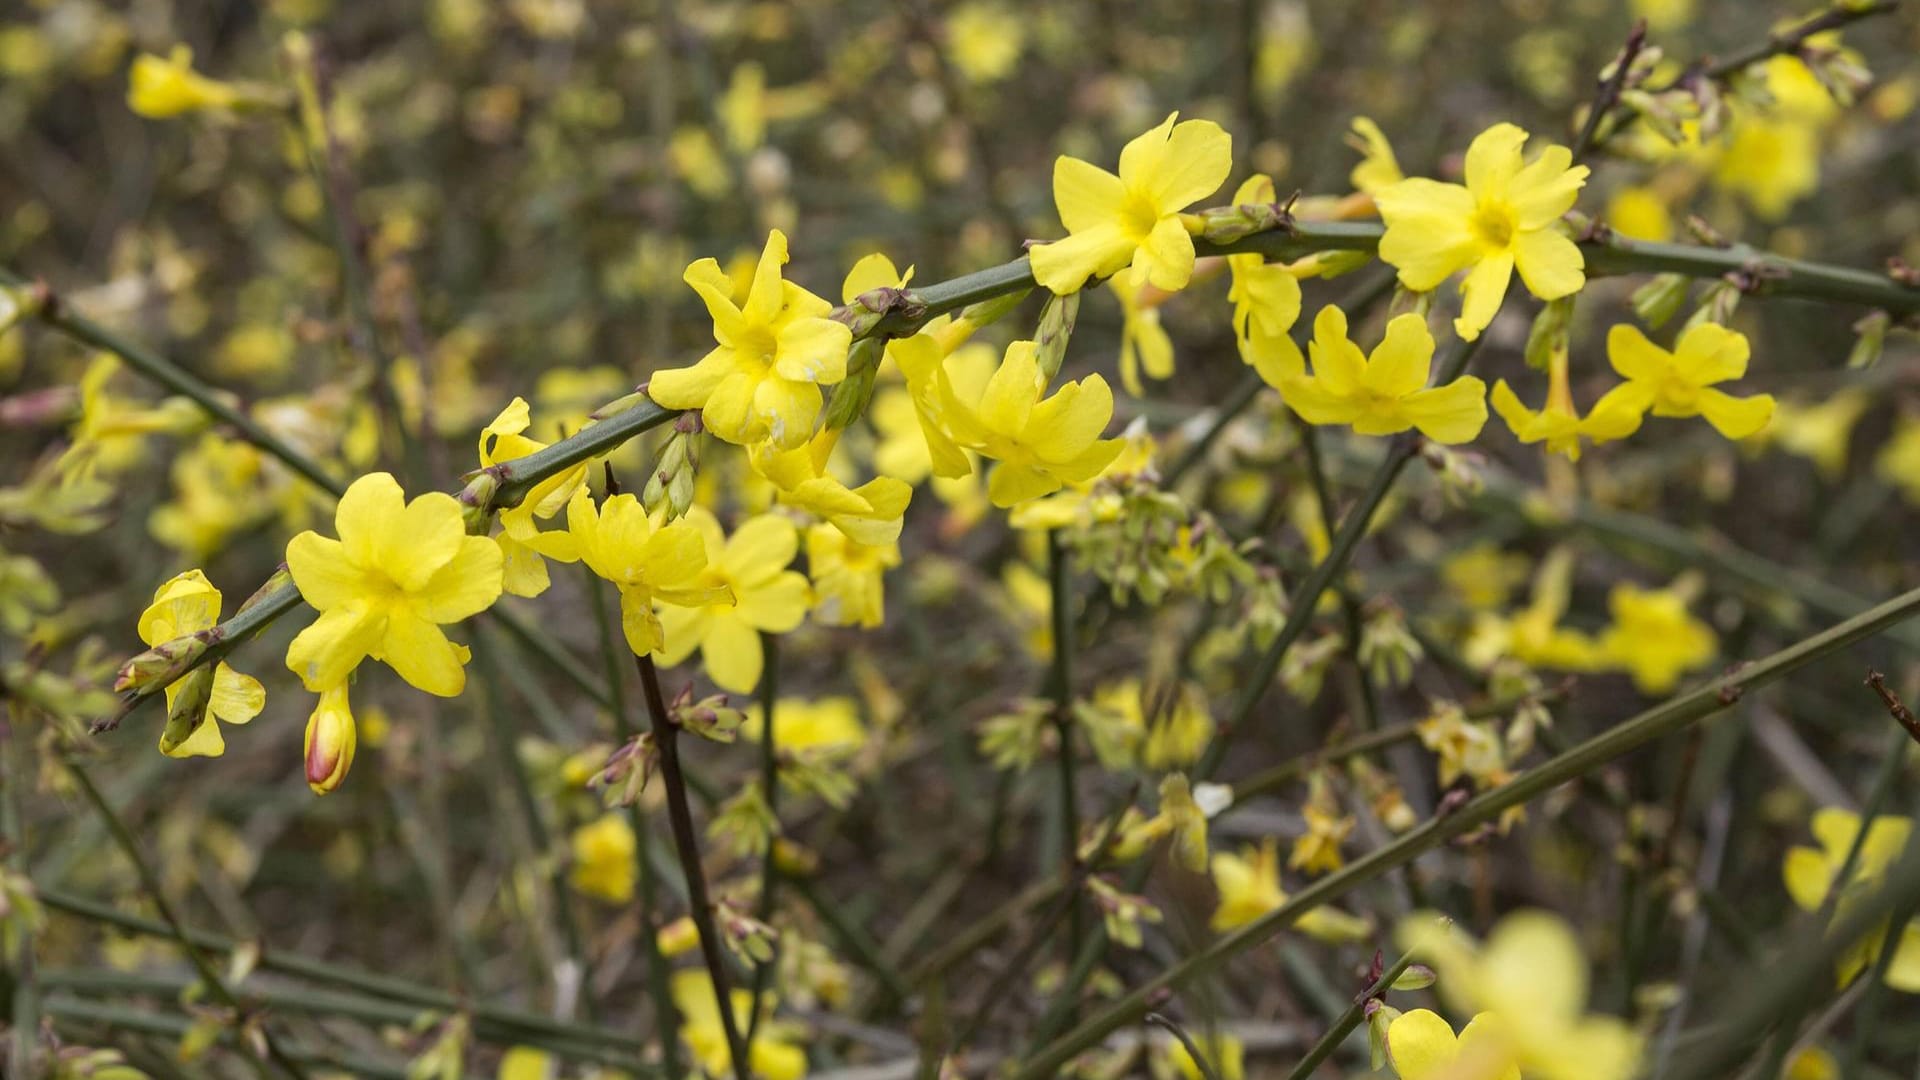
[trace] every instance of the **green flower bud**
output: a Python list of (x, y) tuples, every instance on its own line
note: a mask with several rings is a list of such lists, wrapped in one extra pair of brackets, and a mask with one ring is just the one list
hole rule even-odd
[(1035, 338), (1037, 346), (1036, 361), (1045, 379), (1050, 380), (1058, 373), (1076, 323), (1081, 294), (1077, 291), (1063, 296), (1057, 295), (1051, 296), (1042, 312)]
[(1678, 274), (1656, 274), (1633, 292), (1630, 302), (1637, 317), (1651, 328), (1659, 328), (1673, 317), (1688, 298), (1692, 284), (1686, 276)]
[(205, 723), (213, 722), (208, 711), (213, 686), (214, 670), (213, 666), (203, 666), (193, 670), (177, 682), (177, 689), (169, 708), (167, 722), (160, 739), (160, 748), (163, 753), (169, 753), (187, 740)]

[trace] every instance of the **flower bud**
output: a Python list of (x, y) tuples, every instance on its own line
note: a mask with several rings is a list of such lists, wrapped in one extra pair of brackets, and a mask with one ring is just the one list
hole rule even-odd
[(846, 377), (834, 387), (824, 411), (825, 426), (829, 430), (841, 430), (850, 426), (865, 413), (871, 400), (880, 359), (885, 345), (885, 338), (874, 336), (856, 340), (849, 355)]
[(978, 302), (961, 309), (957, 320), (964, 320), (975, 328), (986, 327), (1001, 318), (1020, 304), (1031, 293), (1031, 289), (1020, 290)]
[(1659, 328), (1672, 318), (1688, 298), (1692, 284), (1690, 279), (1680, 274), (1664, 273), (1655, 275), (1633, 292), (1630, 302), (1637, 317), (1651, 328)]
[(1255, 234), (1277, 230), (1292, 229), (1293, 217), (1286, 203), (1271, 202), (1219, 207), (1203, 210), (1198, 214), (1202, 222), (1200, 237), (1215, 244), (1226, 245)]
[(1058, 373), (1076, 323), (1081, 294), (1077, 291), (1063, 296), (1057, 295), (1051, 296), (1042, 312), (1035, 336), (1037, 364), (1045, 379), (1049, 381)]
[(874, 333), (889, 316), (895, 315), (909, 322), (918, 322), (926, 313), (926, 303), (908, 288), (880, 287), (860, 294), (850, 303), (836, 310), (832, 317), (848, 326), (856, 339), (863, 338)]
[(649, 399), (644, 390), (637, 389), (597, 408), (589, 414), (589, 419), (596, 421), (603, 421), (628, 411)]
[(1574, 295), (1569, 295), (1547, 303), (1533, 322), (1525, 348), (1524, 357), (1528, 365), (1537, 370), (1546, 370), (1555, 351), (1564, 352), (1568, 346), (1568, 332), (1574, 305)]
[(1861, 369), (1873, 367), (1879, 361), (1891, 323), (1888, 311), (1880, 310), (1868, 314), (1852, 326), (1857, 336), (1846, 363), (1849, 369)]
[(492, 503), (500, 485), (500, 475), (493, 469), (483, 469), (473, 475), (458, 497), (461, 508), (463, 525), (468, 535), (484, 535), (489, 531), (492, 514)]
[(219, 626), (166, 641), (127, 660), (118, 671), (114, 685), (116, 692), (130, 692), (144, 696), (169, 686), (193, 670), (211, 646), (224, 636)]
[(324, 795), (336, 789), (347, 775), (354, 757), (357, 741), (355, 722), (350, 710), (347, 685), (342, 683), (323, 692), (315, 709), (309, 718), (305, 733), (305, 766), (308, 783), (313, 793)]
[(160, 751), (170, 756), (204, 724), (214, 722), (208, 711), (213, 687), (214, 667), (196, 668), (175, 683), (169, 696), (168, 718), (159, 741)]

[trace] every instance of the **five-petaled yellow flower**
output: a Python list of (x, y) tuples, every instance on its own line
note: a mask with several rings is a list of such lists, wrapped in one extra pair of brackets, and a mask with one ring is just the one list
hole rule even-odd
[[(144, 643), (154, 646), (213, 627), (219, 622), (223, 595), (197, 568), (175, 576), (155, 590), (153, 601), (138, 619), (137, 630)], [(215, 667), (205, 717), (185, 737), (174, 742), (163, 729), (159, 749), (169, 757), (218, 756), (224, 754), (224, 742), (217, 722), (244, 724), (256, 716), (265, 704), (265, 691), (257, 680), (221, 662)], [(168, 685), (165, 692), (169, 711), (186, 683), (182, 679)]]
[(1743, 439), (1767, 426), (1774, 412), (1774, 398), (1767, 393), (1739, 399), (1715, 388), (1715, 384), (1743, 377), (1747, 370), (1750, 348), (1743, 334), (1713, 323), (1700, 323), (1683, 332), (1672, 351), (1657, 346), (1632, 324), (1617, 324), (1610, 329), (1607, 344), (1610, 363), (1627, 383), (1609, 392), (1596, 406), (1651, 410), (1653, 416), (1676, 418), (1702, 416), (1726, 438)]
[(1147, 283), (1170, 292), (1185, 288), (1192, 276), (1196, 250), (1181, 210), (1216, 191), (1231, 172), (1231, 137), (1212, 121), (1192, 120), (1176, 124), (1177, 111), (1157, 127), (1129, 142), (1121, 152), (1118, 175), (1068, 155), (1056, 159), (1053, 181), (1055, 204), (1070, 235), (1061, 241), (1033, 246), (1030, 259), (1036, 281), (1058, 295), (1076, 292), (1092, 277), (1107, 277), (1128, 269), (1134, 288)]
[(1114, 411), (1112, 392), (1100, 374), (1064, 385), (1044, 399), (1045, 379), (1038, 366), (1036, 343), (1018, 340), (1009, 346), (998, 370), (991, 376), (976, 409), (956, 400), (949, 402), (948, 413), (958, 439), (998, 462), (989, 477), (988, 494), (994, 505), (1005, 508), (1057, 491), (1065, 485), (1089, 479), (1106, 467), (1124, 448), (1121, 440), (1100, 438)]
[(1583, 438), (1596, 444), (1626, 438), (1639, 429), (1644, 411), (1627, 398), (1612, 394), (1603, 396), (1588, 416), (1581, 418), (1573, 401), (1568, 375), (1568, 357), (1564, 349), (1556, 349), (1549, 361), (1549, 389), (1544, 407), (1537, 412), (1524, 406), (1504, 378), (1496, 381), (1490, 400), (1494, 411), (1504, 420), (1520, 443), (1531, 444), (1545, 440), (1548, 450), (1579, 461)]
[(1660, 695), (1672, 690), (1684, 672), (1701, 667), (1717, 653), (1718, 640), (1711, 627), (1686, 611), (1691, 589), (1684, 584), (1662, 589), (1643, 589), (1627, 581), (1615, 585), (1608, 596), (1612, 621), (1599, 642), (1607, 661), (1628, 671), (1640, 692)]
[(460, 505), (451, 495), (434, 491), (407, 501), (398, 483), (388, 473), (374, 473), (357, 479), (342, 496), (335, 517), (338, 541), (307, 531), (295, 536), (287, 547), (287, 566), (304, 599), (321, 613), (289, 646), (287, 663), (309, 690), (322, 691), (338, 686), (368, 655), (385, 662), (416, 688), (440, 696), (456, 696), (464, 688), (467, 650), (450, 642), (439, 627), (487, 610), (502, 592), (502, 556), (492, 540), (465, 534)]
[(715, 259), (705, 258), (690, 265), (683, 279), (701, 296), (714, 322), (715, 348), (693, 366), (655, 372), (647, 393), (658, 405), (678, 409), (700, 409), (707, 429), (725, 441), (746, 445), (768, 439), (784, 450), (803, 446), (812, 436), (823, 402), (821, 387), (844, 380), (852, 330), (827, 316), (833, 308), (826, 300), (780, 277), (788, 257), (786, 236), (777, 229), (770, 233), (744, 304), (734, 304), (731, 281)]
[[(1831, 901), (1834, 920), (1843, 918), (1850, 907), (1867, 900), (1883, 885), (1887, 873), (1905, 850), (1914, 825), (1910, 817), (1885, 815), (1875, 817), (1861, 838), (1861, 816), (1840, 807), (1825, 807), (1813, 813), (1809, 828), (1820, 847), (1795, 846), (1789, 850), (1783, 864), (1784, 880), (1794, 903), (1805, 911), (1818, 912)], [(1920, 995), (1920, 918), (1900, 928), (1883, 978), (1887, 987)], [(1885, 923), (1841, 954), (1835, 965), (1839, 984), (1844, 986), (1881, 955), (1894, 931)], [(1859, 849), (1847, 882), (1836, 881), (1857, 843)], [(1837, 884), (1841, 892), (1837, 899), (1830, 896)]]
[(1476, 137), (1465, 156), (1465, 186), (1412, 177), (1378, 190), (1373, 194), (1386, 228), (1378, 249), (1381, 258), (1398, 269), (1400, 282), (1412, 291), (1431, 291), (1456, 272), (1469, 271), (1462, 285), (1463, 307), (1453, 326), (1462, 339), (1473, 341), (1495, 316), (1516, 269), (1533, 295), (1545, 301), (1572, 294), (1584, 286), (1584, 259), (1578, 247), (1555, 226), (1572, 207), (1590, 170), (1571, 164), (1571, 152), (1563, 146), (1550, 146), (1530, 162), (1523, 162), (1522, 149), (1529, 134), (1515, 125), (1502, 122)]
[(702, 507), (693, 507), (683, 520), (695, 529), (703, 541), (706, 563), (701, 581), (730, 591), (734, 602), (689, 607), (670, 603), (657, 611), (666, 636), (659, 660), (666, 665), (678, 664), (699, 647), (708, 676), (723, 690), (744, 694), (753, 691), (763, 672), (759, 633), (787, 633), (803, 620), (810, 600), (807, 579), (787, 568), (798, 552), (798, 531), (791, 521), (775, 514), (762, 514), (745, 521), (729, 539), (715, 517)]
[(1369, 435), (1393, 434), (1415, 428), (1437, 443), (1454, 444), (1469, 442), (1478, 435), (1487, 417), (1485, 384), (1475, 376), (1463, 376), (1444, 386), (1428, 388), (1434, 340), (1419, 315), (1403, 314), (1389, 322), (1382, 343), (1367, 357), (1347, 336), (1347, 317), (1337, 306), (1328, 305), (1317, 314), (1310, 348), (1312, 375), (1283, 378), (1279, 388), (1287, 405), (1312, 424), (1349, 424), (1357, 433)]
[(653, 607), (656, 602), (693, 606), (732, 602), (732, 593), (727, 583), (704, 580), (707, 558), (703, 537), (694, 526), (682, 520), (655, 527), (645, 508), (631, 492), (613, 496), (597, 507), (584, 486), (574, 494), (568, 508), (568, 527), (578, 545), (579, 556), (596, 575), (615, 584), (620, 591), (623, 634), (635, 655), (646, 655), (662, 649), (665, 631)]

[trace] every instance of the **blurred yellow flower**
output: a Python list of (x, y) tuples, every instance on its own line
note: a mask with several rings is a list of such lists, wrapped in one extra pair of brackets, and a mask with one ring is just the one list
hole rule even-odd
[[(1420, 916), (1401, 927), (1402, 943), (1437, 970), (1440, 995), (1461, 1011), (1496, 1014), (1498, 1022), (1468, 1044), (1475, 1052), (1513, 1064), (1530, 1080), (1626, 1080), (1636, 1073), (1642, 1040), (1627, 1023), (1617, 1018), (1588, 1014), (1588, 964), (1575, 935), (1563, 920), (1544, 911), (1522, 911), (1502, 918), (1484, 944)], [(1496, 1078), (1505, 1075), (1497, 1065), (1490, 1071), (1469, 1074)]]
[(1624, 668), (1632, 677), (1637, 688), (1646, 694), (1663, 694), (1672, 690), (1682, 674), (1708, 663), (1717, 652), (1717, 638), (1710, 627), (1686, 611), (1691, 590), (1682, 582), (1664, 589), (1643, 589), (1627, 581), (1615, 585), (1608, 596), (1612, 619), (1599, 642), (1610, 663)]
[(1414, 1009), (1394, 1018), (1388, 1025), (1387, 1044), (1392, 1065), (1399, 1080), (1521, 1080), (1513, 1048), (1497, 1014), (1485, 1012), (1475, 1015), (1457, 1037), (1449, 1023), (1430, 1009)]
[(192, 70), (192, 48), (180, 43), (165, 58), (152, 54), (143, 54), (135, 58), (129, 72), (128, 107), (136, 113), (152, 119), (165, 119), (196, 111), (227, 111), (245, 104), (249, 97), (237, 86), (208, 78)]
[[(1869, 899), (1906, 848), (1914, 827), (1911, 818), (1883, 814), (1874, 818), (1862, 839), (1860, 816), (1843, 808), (1827, 806), (1813, 813), (1810, 828), (1820, 847), (1796, 846), (1789, 849), (1783, 863), (1783, 875), (1788, 892), (1798, 907), (1815, 913), (1828, 903), (1837, 879), (1856, 843), (1860, 846), (1849, 879), (1840, 886), (1840, 894), (1832, 909), (1835, 921), (1843, 917), (1849, 908)], [(1901, 929), (1884, 977), (1887, 987), (1909, 993), (1920, 993), (1920, 920), (1913, 920)], [(1880, 957), (1892, 929), (1885, 923), (1840, 955), (1836, 965), (1837, 984), (1844, 986)]]
[(570, 840), (572, 862), (568, 876), (572, 887), (584, 895), (613, 904), (625, 904), (633, 898), (637, 875), (635, 856), (638, 840), (624, 814), (608, 813), (573, 831)]
[(862, 544), (831, 525), (816, 524), (807, 531), (808, 568), (812, 576), (814, 611), (822, 625), (873, 628), (883, 624), (885, 611), (884, 572), (901, 564), (901, 554), (896, 540), (874, 545)]
[(1892, 435), (1882, 447), (1875, 461), (1875, 472), (1884, 480), (1900, 489), (1908, 502), (1920, 506), (1920, 417), (1909, 416), (1897, 421)]
[(1358, 116), (1351, 122), (1350, 133), (1346, 139), (1348, 145), (1362, 154), (1362, 159), (1350, 170), (1349, 181), (1355, 190), (1370, 195), (1375, 195), (1405, 179), (1390, 143), (1375, 121), (1365, 116)]
[(1172, 376), (1174, 369), (1174, 354), (1172, 341), (1161, 323), (1159, 304), (1168, 295), (1150, 286), (1135, 287), (1124, 278), (1116, 277), (1108, 282), (1109, 290), (1119, 302), (1123, 318), (1119, 364), (1121, 383), (1128, 393), (1136, 397), (1144, 396), (1140, 375), (1142, 367), (1151, 379), (1164, 380)]
[(1565, 348), (1555, 348), (1549, 360), (1549, 386), (1547, 400), (1538, 412), (1524, 406), (1504, 379), (1497, 380), (1491, 395), (1491, 405), (1521, 443), (1528, 444), (1544, 441), (1549, 452), (1558, 453), (1576, 462), (1580, 458), (1583, 438), (1597, 444), (1629, 437), (1640, 428), (1645, 410), (1627, 396), (1609, 393), (1601, 398), (1587, 417), (1580, 416), (1573, 402), (1568, 375), (1568, 357)]
[[(734, 1063), (711, 977), (703, 968), (678, 971), (671, 978), (670, 995), (682, 1020), (681, 1036), (702, 1070), (713, 1080), (728, 1080), (735, 1075)], [(803, 1028), (791, 1022), (762, 1019), (750, 1049), (749, 1073), (760, 1080), (801, 1080), (808, 1073)], [(750, 990), (732, 989), (728, 998), (738, 1029), (745, 1031), (753, 1014), (754, 996)]]
[[(1283, 905), (1288, 898), (1281, 885), (1281, 872), (1277, 839), (1267, 838), (1255, 846), (1244, 846), (1238, 855), (1222, 852), (1213, 854), (1210, 861), (1212, 879), (1220, 898), (1209, 925), (1221, 933), (1247, 925)], [(1361, 940), (1372, 931), (1372, 922), (1329, 905), (1315, 907), (1301, 916), (1296, 925), (1300, 931), (1320, 941), (1337, 944)]]

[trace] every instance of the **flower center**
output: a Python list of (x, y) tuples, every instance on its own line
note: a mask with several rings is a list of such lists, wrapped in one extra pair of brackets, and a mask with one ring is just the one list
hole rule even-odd
[(1137, 241), (1143, 241), (1152, 231), (1158, 223), (1160, 215), (1157, 205), (1148, 197), (1142, 193), (1130, 192), (1122, 210), (1122, 225), (1129, 235)]
[(1485, 246), (1496, 249), (1504, 249), (1510, 245), (1515, 229), (1515, 216), (1510, 206), (1502, 202), (1482, 202), (1471, 220), (1471, 228), (1476, 239)]

